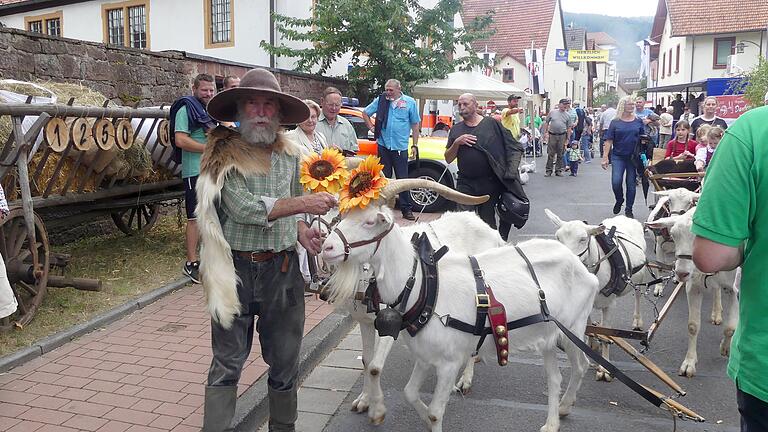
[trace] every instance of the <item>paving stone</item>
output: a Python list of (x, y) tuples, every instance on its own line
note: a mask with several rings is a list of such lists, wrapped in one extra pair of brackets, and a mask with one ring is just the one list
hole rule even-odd
[(330, 415), (305, 412), (300, 412), (296, 425), (296, 432), (322, 432), (331, 417)]
[(81, 430), (91, 431), (95, 431), (103, 426), (108, 423), (108, 420), (103, 419), (95, 417), (82, 415), (76, 415), (63, 423), (63, 426), (66, 426)]
[(339, 392), (301, 387), (298, 393), (298, 407), (299, 411), (330, 415), (334, 414), (347, 395), (347, 392)]
[(19, 415), (19, 418), (27, 420), (40, 422), (50, 424), (61, 424), (74, 416), (74, 414), (66, 412), (47, 409), (38, 407), (34, 407)]
[(362, 346), (361, 337), (358, 335), (349, 335), (342, 340), (336, 348), (336, 349), (353, 350), (358, 351), (362, 351)]
[(323, 366), (318, 366), (307, 378), (303, 383), (301, 387), (310, 387), (320, 389), (339, 391), (349, 391), (357, 381), (361, 374), (360, 370)]
[(321, 363), (321, 365), (362, 370), (363, 368), (360, 352), (351, 350), (338, 350), (338, 349), (331, 352)]

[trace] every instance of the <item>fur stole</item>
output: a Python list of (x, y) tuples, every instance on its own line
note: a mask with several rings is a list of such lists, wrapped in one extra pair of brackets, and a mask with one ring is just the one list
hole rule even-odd
[(282, 133), (278, 133), (276, 141), (271, 148), (258, 147), (247, 143), (236, 130), (220, 126), (209, 133), (206, 147), (201, 160), (201, 168), (196, 187), (197, 200), (196, 215), (201, 243), (200, 248), (200, 271), (208, 311), (213, 319), (225, 328), (230, 328), (234, 317), (242, 311), (237, 292), (237, 285), (240, 281), (236, 275), (230, 246), (224, 237), (216, 206), (219, 201), (222, 187), (227, 175), (232, 171), (236, 171), (245, 176), (268, 174), (271, 166), (271, 155), (273, 151), (287, 154), (298, 158), (301, 154), (301, 148), (290, 140), (284, 138)]

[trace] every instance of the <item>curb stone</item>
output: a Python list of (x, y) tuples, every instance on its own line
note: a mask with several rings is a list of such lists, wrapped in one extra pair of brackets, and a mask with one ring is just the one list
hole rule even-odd
[[(354, 325), (354, 321), (349, 314), (341, 314), (337, 312), (333, 312), (316, 325), (302, 340), (302, 346), (299, 361), (299, 376), (297, 386), (301, 383), (323, 359), (327, 353), (337, 345), (344, 338)], [(255, 431), (268, 420), (267, 375), (266, 373), (238, 398), (235, 416), (231, 425), (232, 430), (238, 432)]]
[(160, 288), (154, 290), (136, 299), (130, 300), (93, 318), (86, 322), (74, 326), (37, 341), (30, 347), (17, 351), (6, 356), (0, 357), (0, 373), (6, 372), (55, 349), (83, 335), (105, 326), (146, 306), (173, 292), (182, 288), (190, 282), (189, 277), (182, 277)]

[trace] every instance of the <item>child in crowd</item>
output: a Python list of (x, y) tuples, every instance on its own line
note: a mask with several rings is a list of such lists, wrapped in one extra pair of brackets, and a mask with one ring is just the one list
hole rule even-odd
[(724, 135), (724, 131), (718, 126), (709, 128), (706, 137), (707, 141), (707, 145), (697, 150), (695, 158), (695, 165), (698, 172), (703, 172), (709, 164), (717, 146)]
[[(7, 277), (6, 269), (3, 258), (0, 254), (0, 319), (9, 316), (15, 312), (17, 308), (17, 302), (11, 286)], [(9, 213), (9, 209), (2, 186), (0, 186), (0, 222), (7, 217)]]
[(567, 155), (571, 174), (569, 176), (577, 176), (579, 163), (584, 159), (579, 148), (579, 141), (574, 140), (571, 143), (570, 149), (567, 151)]
[(697, 142), (689, 138), (691, 128), (689, 123), (683, 120), (677, 122), (675, 130), (676, 134), (675, 138), (667, 143), (666, 150), (665, 159), (671, 159), (677, 161), (685, 160), (687, 159), (692, 160), (695, 156)]
[(708, 144), (708, 140), (707, 136), (709, 131), (712, 126), (707, 124), (702, 124), (697, 130), (695, 139), (697, 143), (696, 152), (698, 152), (701, 148), (705, 148)]

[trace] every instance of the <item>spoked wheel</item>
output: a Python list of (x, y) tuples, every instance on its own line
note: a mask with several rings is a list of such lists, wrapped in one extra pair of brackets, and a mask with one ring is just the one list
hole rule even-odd
[(158, 218), (160, 204), (143, 204), (130, 208), (111, 213), (111, 216), (115, 224), (121, 231), (130, 236), (135, 234), (148, 232), (154, 225)]
[[(11, 211), (7, 218), (0, 222), (0, 252), (4, 260), (8, 279), (18, 303), (17, 311), (13, 314), (0, 320), (0, 333), (23, 327), (31, 321), (41, 304), (46, 294), (50, 261), (50, 251), (47, 233), (41, 220), (36, 214), (34, 219), (35, 239), (34, 245), (30, 242), (23, 214), (23, 210), (19, 208)], [(34, 259), (34, 250), (37, 255), (37, 264)]]

